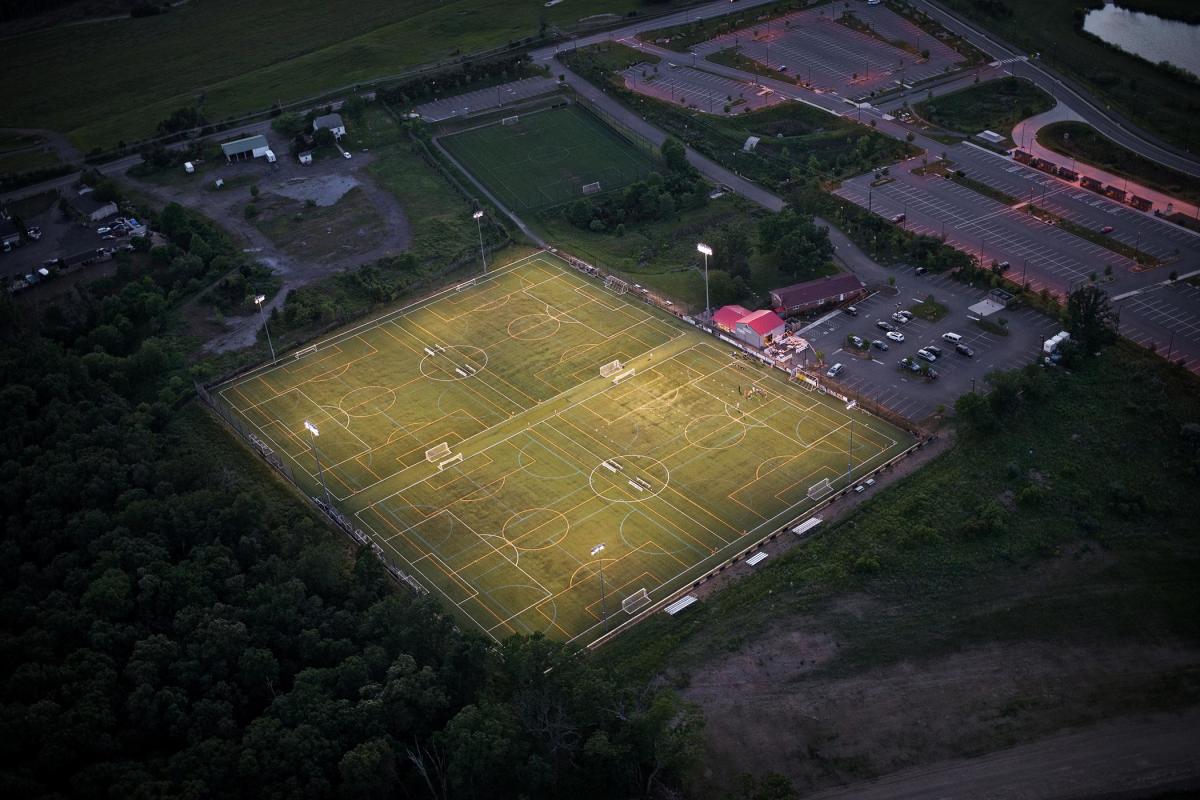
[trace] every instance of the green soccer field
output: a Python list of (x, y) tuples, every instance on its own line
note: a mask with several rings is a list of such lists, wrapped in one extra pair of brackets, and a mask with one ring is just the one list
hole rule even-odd
[(654, 161), (650, 156), (623, 138), (586, 110), (572, 105), (520, 116), (516, 124), (504, 125), (499, 122), (443, 138), (440, 143), (506, 205), (513, 210), (541, 209), (584, 197), (583, 186), (598, 182), (602, 192), (627, 186), (654, 170)]
[[(661, 599), (812, 505), (807, 489), (825, 478), (841, 488), (851, 461), (856, 479), (907, 447), (911, 437), (896, 428), (791, 381), (780, 371), (750, 364), (730, 348), (627, 295), (617, 295), (544, 252), (343, 333), (215, 390), (258, 437), (283, 456), (308, 494), (320, 497), (322, 472), (335, 506), (450, 608), (494, 637), (541, 631), (558, 639), (588, 642), (628, 618), (621, 601), (644, 588), (652, 600)], [(600, 368), (617, 360), (621, 369), (602, 377)]]

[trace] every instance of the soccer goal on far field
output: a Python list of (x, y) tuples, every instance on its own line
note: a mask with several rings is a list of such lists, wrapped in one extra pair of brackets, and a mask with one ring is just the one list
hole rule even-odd
[(501, 119), (501, 124), (505, 126), (516, 125), (519, 121), (519, 115), (512, 115), (514, 116), (505, 117)]
[(605, 378), (611, 377), (622, 369), (623, 366), (620, 360), (615, 360), (600, 367), (600, 375)]
[(427, 461), (433, 463), (438, 461), (450, 454), (450, 448), (447, 442), (443, 442), (425, 451), (425, 456)]
[(637, 371), (633, 368), (629, 369), (619, 373), (612, 377), (612, 382), (614, 385), (618, 384), (627, 379), (634, 376)]
[(650, 603), (651, 600), (645, 587), (638, 590), (638, 591), (622, 600), (622, 610), (629, 614), (633, 614), (646, 605)]
[(808, 496), (810, 500), (819, 500), (832, 492), (832, 486), (829, 478), (825, 478), (811, 486), (808, 490)]
[(582, 186), (582, 193), (586, 195), (590, 194), (599, 193), (601, 190), (601, 186), (600, 182), (592, 182), (594, 183), (589, 183)]
[(605, 278), (604, 287), (613, 291), (617, 294), (625, 294), (629, 289), (629, 285), (626, 281), (614, 276), (610, 275)]

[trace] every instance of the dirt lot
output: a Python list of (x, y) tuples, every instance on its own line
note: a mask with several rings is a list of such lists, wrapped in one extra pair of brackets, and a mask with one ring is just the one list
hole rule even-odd
[[(285, 154), (286, 148), (279, 145), (280, 159), (276, 164), (267, 164), (264, 159), (203, 165), (194, 176), (179, 171), (145, 180), (127, 176), (123, 179), (158, 203), (178, 202), (208, 216), (244, 242), (245, 250), (280, 275), (284, 284), (264, 310), (280, 307), (289, 291), (331, 274), (407, 250), (411, 243), (411, 231), (405, 211), (395, 197), (375, 184), (367, 169), (373, 161), (373, 153), (354, 152), (352, 159), (326, 158), (304, 167)], [(224, 333), (210, 340), (207, 347), (218, 352), (252, 344), (259, 324), (257, 314), (222, 320)], [(215, 329), (196, 319), (196, 333), (210, 335)], [(247, 219), (244, 209), (252, 203), (261, 212), (257, 218)], [(214, 187), (218, 177), (226, 183), (222, 190)], [(260, 190), (257, 199), (250, 192), (252, 185)]]
[[(1047, 641), (977, 647), (922, 663), (902, 663), (857, 674), (837, 675), (834, 669), (840, 645), (817, 618), (796, 620), (786, 629), (766, 631), (742, 651), (710, 662), (702, 673), (693, 676), (684, 696), (704, 707), (710, 763), (722, 765), (710, 778), (723, 785), (737, 774), (779, 772), (788, 776), (801, 793), (869, 779), (919, 765), (928, 773), (940, 763), (1029, 742), (1068, 727), (1089, 725), (1107, 714), (1152, 707), (1155, 691), (1164, 679), (1194, 680), (1200, 672), (1200, 651), (1172, 647), (1063, 647)], [(871, 597), (859, 596), (845, 600), (833, 613), (886, 616), (895, 610), (878, 607)], [(1109, 775), (1102, 787), (1113, 792), (1137, 785), (1140, 772), (1126, 763)], [(1190, 715), (1190, 728), (1200, 734), (1200, 715)], [(1193, 775), (1200, 776), (1200, 762), (1193, 764)]]

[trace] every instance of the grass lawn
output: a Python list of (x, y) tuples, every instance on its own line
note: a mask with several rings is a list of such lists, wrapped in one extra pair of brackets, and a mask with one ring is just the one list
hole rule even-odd
[[(682, 212), (675, 219), (647, 224), (627, 225), (625, 235), (619, 237), (610, 232), (583, 230), (569, 223), (556, 208), (537, 216), (535, 225), (548, 241), (605, 269), (619, 271), (632, 280), (697, 311), (704, 307), (704, 284), (695, 242), (711, 240), (710, 233), (723, 225), (743, 226), (752, 230), (766, 212), (735, 195), (724, 195), (701, 209)], [(833, 273), (836, 269), (830, 264), (815, 265), (802, 276), (783, 276), (771, 261), (754, 252), (750, 257), (751, 277), (749, 283), (752, 297), (714, 299), (714, 305), (726, 302), (754, 302), (772, 288)]]
[(308, 207), (303, 201), (266, 193), (251, 201), (260, 212), (252, 223), (285, 253), (316, 264), (366, 253), (376, 247), (384, 238), (385, 222), (362, 188), (353, 188), (332, 205)]
[[(787, 664), (770, 663), (771, 685), (816, 704), (830, 682), (859, 675), (878, 695), (942, 689), (925, 682), (927, 665), (966, 651), (1007, 653), (1027, 644), (1046, 645), (1064, 655), (1076, 648), (1124, 647), (1121, 652), (1200, 643), (1200, 601), (1193, 578), (1200, 567), (1199, 494), (1191, 490), (1200, 464), (1194, 425), (1200, 418), (1200, 396), (1195, 377), (1139, 349), (1122, 344), (1077, 371), (1045, 373), (1020, 408), (991, 435), (970, 435), (923, 469), (883, 491), (815, 537), (704, 599), (678, 618), (657, 614), (600, 651), (601, 659), (647, 676), (664, 673), (678, 685), (707, 684), (713, 664), (728, 657), (747, 666), (737, 680), (765, 679), (761, 653), (768, 643), (830, 639), (818, 666), (787, 670)], [(1034, 704), (1032, 720), (1062, 711), (1069, 721), (1084, 720), (1099, 707), (1110, 714), (1195, 703), (1194, 665), (1189, 680), (1146, 681), (1129, 709), (1113, 675), (1093, 676), (1076, 694)], [(985, 721), (994, 739), (1022, 738), (1011, 710), (991, 707), (1008, 689), (994, 683), (978, 690), (985, 699), (962, 716)], [(913, 712), (912, 727), (921, 728), (943, 710), (935, 704)], [(896, 679), (875, 686), (870, 678), (885, 668)]]
[(0, 175), (9, 174), (18, 174), (56, 166), (61, 163), (56, 153), (51, 151), (31, 150), (18, 153), (0, 154)]
[[(459, 618), (495, 636), (543, 631), (554, 638), (586, 642), (603, 632), (606, 612), (614, 623), (627, 618), (620, 601), (644, 588), (652, 599), (662, 597), (811, 505), (807, 488), (826, 477), (840, 487), (849, 457), (863, 470), (877, 466), (909, 444), (908, 434), (857, 412), (851, 444), (849, 413), (842, 403), (798, 387), (777, 370), (747, 365), (728, 348), (629, 296), (615, 295), (545, 253), (492, 271), (486, 278), (336, 335), (305, 356), (256, 371), (220, 388), (219, 394), (288, 464), (309, 495), (321, 496), (316, 457), (335, 505)], [(600, 376), (600, 367), (616, 359), (623, 361), (621, 379)], [(304, 431), (306, 419), (320, 430), (315, 441)], [(753, 385), (766, 394), (745, 396)]]
[(629, 185), (654, 170), (655, 162), (649, 153), (637, 148), (583, 108), (574, 105), (521, 116), (515, 125), (496, 123), (445, 137), (440, 142), (464, 167), (476, 175), (506, 206), (515, 211), (538, 209), (580, 199), (584, 185), (599, 183), (602, 192)]
[(1194, 204), (1200, 202), (1200, 179), (1176, 171), (1144, 157), (1113, 142), (1085, 123), (1071, 122), (1057, 122), (1041, 128), (1038, 133), (1038, 143), (1059, 153), (1125, 177)]
[(915, 112), (928, 121), (940, 127), (968, 134), (989, 130), (1009, 136), (1014, 125), (1021, 120), (1054, 108), (1055, 102), (1052, 97), (1028, 81), (1012, 77), (1008, 77), (975, 85), (965, 89), (919, 103), (914, 108)]
[(321, 0), (266, 0), (250, 4), (226, 0), (181, 5), (165, 15), (45, 29), (5, 40), (3, 64), (39, 78), (36, 92), (24, 81), (7, 81), (0, 89), (6, 124), (54, 129), (68, 134), (84, 151), (146, 136), (176, 109), (202, 101), (202, 112), (212, 121), (259, 109), (401, 72), (412, 67), (494, 47), (537, 34), (541, 21), (569, 27), (595, 11), (622, 15), (631, 10), (666, 10), (668, 3), (643, 4), (642, 0), (575, 0), (551, 8), (526, 0), (410, 0), (401, 5), (387, 0), (365, 0), (348, 13), (344, 7)]
[(909, 309), (915, 316), (930, 322), (935, 322), (941, 319), (947, 315), (949, 311), (948, 307), (944, 304), (936, 300), (934, 296), (930, 293), (924, 300), (909, 307)]
[(1082, 83), (1135, 123), (1190, 151), (1200, 150), (1200, 130), (1194, 122), (1200, 111), (1200, 94), (1194, 84), (1134, 56), (1123, 53), (1083, 34), (1074, 21), (1077, 4), (1039, 0), (1007, 0), (987, 4), (970, 0), (946, 0), (945, 4), (955, 12), (999, 34), (1007, 40), (1031, 53), (1037, 52), (1047, 64)]

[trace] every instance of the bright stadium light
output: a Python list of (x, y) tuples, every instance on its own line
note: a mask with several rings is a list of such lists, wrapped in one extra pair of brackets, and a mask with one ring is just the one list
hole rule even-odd
[(487, 268), (485, 253), (482, 236), (481, 225), (481, 220), (484, 215), (483, 209), (481, 209), (473, 212), (473, 218), (477, 223), (477, 229), (479, 237), (482, 267), (483, 273), (486, 276)]
[(705, 315), (708, 315), (710, 308), (708, 274), (708, 259), (713, 253), (712, 248), (706, 244), (702, 243), (697, 243), (696, 248), (704, 257), (704, 267), (706, 300), (705, 311)]
[(316, 445), (316, 438), (320, 435), (318, 427), (306, 419), (304, 422), (305, 429), (309, 432), (311, 439), (314, 458), (318, 471), (320, 481), (325, 494), (326, 508), (328, 512), (332, 513), (332, 499), (324, 477), (324, 472), (319, 457)]
[[(606, 634), (608, 630), (608, 624), (606, 606), (606, 598), (605, 583), (603, 571), (603, 561), (601, 560), (599, 564), (599, 571), (601, 583), (601, 610)], [(604, 551), (606, 546), (603, 542), (594, 546), (590, 552), (591, 556), (595, 557)]]
[(277, 359), (273, 346), (263, 308), (263, 304), (266, 300), (266, 296), (262, 294), (256, 294), (253, 299), (258, 308), (263, 326), (267, 336), (273, 363), (276, 363)]

